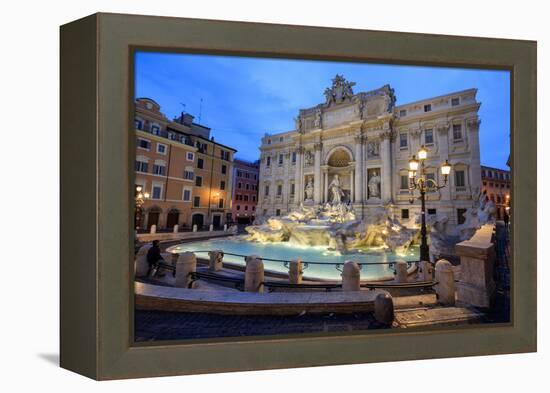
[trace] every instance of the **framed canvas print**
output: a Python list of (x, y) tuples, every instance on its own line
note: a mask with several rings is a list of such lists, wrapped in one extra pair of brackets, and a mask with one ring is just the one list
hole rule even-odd
[(525, 352), (536, 351), (536, 146), (536, 42), (524, 41), (202, 20), (99, 13), (61, 27), (61, 366), (95, 379), (110, 379)]

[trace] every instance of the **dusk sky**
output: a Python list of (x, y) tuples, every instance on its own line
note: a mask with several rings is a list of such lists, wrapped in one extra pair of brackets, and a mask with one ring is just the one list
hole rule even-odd
[(211, 133), (215, 140), (238, 150), (236, 157), (252, 161), (259, 157), (260, 138), (266, 133), (275, 133), (294, 129), (294, 120), (300, 108), (312, 107), (324, 101), (324, 89), (331, 86), (331, 80), (337, 73), (356, 83), (354, 92), (369, 91), (388, 84), (394, 89), (398, 105), (471, 88), (478, 88), (477, 100), (482, 103), (479, 111), (480, 123), (481, 164), (505, 169), (510, 149), (510, 89), (509, 72), (501, 71), (339, 62), (236, 57), (224, 56), (138, 52), (136, 56), (136, 97), (150, 97), (160, 104), (162, 112), (171, 120), (183, 110), (195, 116), (195, 122), (199, 122), (212, 129)]

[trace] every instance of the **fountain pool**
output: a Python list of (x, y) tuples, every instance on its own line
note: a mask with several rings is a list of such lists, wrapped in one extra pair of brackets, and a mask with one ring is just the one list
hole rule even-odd
[[(385, 262), (393, 262), (398, 260), (411, 261), (417, 261), (419, 256), (418, 247), (412, 246), (403, 254), (387, 251), (381, 248), (367, 248), (358, 252), (342, 255), (338, 252), (329, 250), (326, 246), (303, 246), (294, 244), (290, 242), (277, 242), (263, 243), (247, 241), (245, 236), (234, 236), (230, 238), (220, 238), (179, 244), (168, 248), (168, 252), (182, 253), (191, 251), (195, 253), (198, 258), (208, 259), (208, 251), (221, 250), (225, 252), (224, 262), (229, 262), (245, 266), (244, 257), (227, 254), (257, 255), (263, 258), (265, 269), (279, 272), (288, 273), (288, 268), (281, 262), (268, 260), (270, 259), (283, 260), (287, 261), (298, 258), (305, 262), (310, 262), (304, 272), (304, 276), (325, 279), (340, 280), (340, 272), (336, 267), (348, 260), (352, 260), (361, 264)], [(393, 275), (393, 267), (387, 265), (361, 265), (361, 280), (373, 280)]]

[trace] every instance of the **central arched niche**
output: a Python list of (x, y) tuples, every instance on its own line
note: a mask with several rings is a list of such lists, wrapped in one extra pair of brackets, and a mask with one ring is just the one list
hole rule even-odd
[(327, 164), (331, 167), (339, 168), (340, 167), (347, 167), (349, 164), (351, 160), (350, 154), (344, 149), (342, 148), (336, 148), (330, 155), (328, 159)]

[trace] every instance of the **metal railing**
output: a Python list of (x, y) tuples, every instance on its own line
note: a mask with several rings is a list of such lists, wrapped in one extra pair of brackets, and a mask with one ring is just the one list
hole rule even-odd
[[(337, 271), (342, 272), (343, 267), (345, 263), (331, 263), (316, 261), (305, 261), (301, 260), (302, 266), (302, 270), (306, 270), (310, 265), (328, 266), (333, 265)], [(394, 275), (395, 273), (395, 264), (400, 261), (388, 261), (384, 262), (356, 262), (361, 270), (365, 267), (373, 265), (387, 265), (390, 269), (394, 269)], [(278, 263), (282, 263), (284, 267), (289, 268), (291, 260), (287, 260), (270, 258), (260, 257), (264, 261), (269, 261)], [(417, 268), (420, 268), (420, 261), (406, 261), (402, 261), (407, 263), (407, 268), (409, 269), (416, 265)], [(229, 255), (238, 257), (242, 257), (245, 262), (248, 255), (230, 253), (223, 251), (223, 255)], [(217, 250), (192, 250), (185, 252), (200, 253), (205, 253), (207, 254), (212, 251), (219, 251)], [(354, 260), (351, 257), (350, 260)]]

